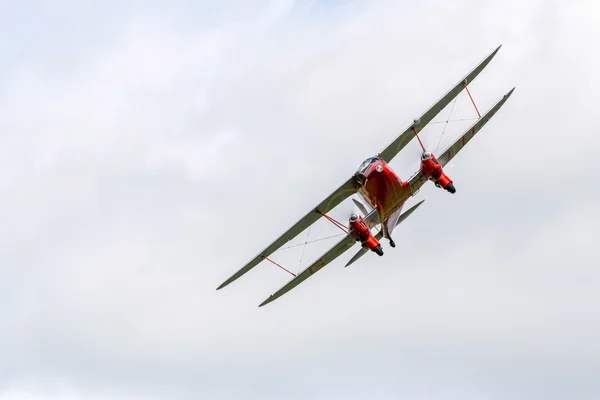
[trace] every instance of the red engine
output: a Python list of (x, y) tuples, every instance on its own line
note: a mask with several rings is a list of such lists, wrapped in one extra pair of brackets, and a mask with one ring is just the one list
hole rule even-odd
[(456, 190), (451, 179), (444, 173), (441, 165), (432, 153), (424, 152), (421, 158), (421, 169), (426, 176), (435, 183), (436, 186), (441, 187), (451, 193), (455, 193)]
[(383, 251), (381, 246), (379, 242), (372, 234), (369, 227), (362, 217), (355, 214), (352, 214), (350, 218), (349, 227), (349, 232), (356, 240), (361, 242), (361, 247), (369, 249), (381, 256), (383, 255)]

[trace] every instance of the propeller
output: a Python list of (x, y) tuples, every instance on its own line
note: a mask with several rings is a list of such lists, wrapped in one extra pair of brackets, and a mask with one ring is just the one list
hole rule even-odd
[(367, 215), (369, 212), (365, 206), (365, 205), (358, 201), (357, 199), (353, 198), (352, 200), (358, 209), (362, 213), (363, 217)]

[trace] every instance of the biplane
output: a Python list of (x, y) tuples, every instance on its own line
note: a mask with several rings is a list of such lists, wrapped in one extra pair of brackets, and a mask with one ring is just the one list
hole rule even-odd
[[(435, 186), (453, 194), (457, 191), (453, 182), (444, 171), (443, 167), (457, 154), (498, 111), (513, 93), (514, 87), (483, 115), (481, 115), (467, 87), (484, 69), (500, 49), (500, 45), (469, 73), (456, 84), (449, 91), (378, 154), (365, 160), (356, 172), (327, 197), (217, 288), (219, 290), (233, 282), (265, 260), (285, 269), (270, 258), (273, 253), (313, 224), (322, 217), (327, 219), (344, 231), (344, 237), (318, 259), (297, 275), (291, 280), (259, 305), (259, 308), (277, 299), (320, 270), (359, 242), (361, 249), (347, 262), (346, 267), (370, 251), (383, 257), (382, 238), (386, 239), (392, 248), (396, 246), (392, 236), (394, 229), (420, 206), (424, 199), (402, 214), (403, 207), (407, 200), (416, 194), (427, 181), (432, 181)], [(426, 149), (419, 136), (419, 132), (441, 111), (464, 90), (466, 91), (478, 115), (478, 119), (459, 138), (437, 157)], [(390, 166), (390, 162), (413, 138), (417, 139), (422, 150), (420, 158), (420, 168), (407, 182), (400, 179)], [(352, 213), (349, 218), (347, 227), (327, 214), (342, 202), (357, 193), (371, 208), (370, 213), (361, 201), (353, 200), (362, 214)], [(380, 230), (374, 235), (371, 231), (379, 226)]]

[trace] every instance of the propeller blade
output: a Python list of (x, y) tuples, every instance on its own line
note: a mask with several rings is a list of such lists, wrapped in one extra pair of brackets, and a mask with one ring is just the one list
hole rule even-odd
[[(422, 200), (416, 204), (409, 209), (400, 216), (398, 220), (396, 225), (398, 225), (402, 222), (416, 210), (425, 200)], [(361, 257), (369, 251), (367, 249), (361, 248), (348, 262), (344, 267), (347, 267), (356, 261)], [(383, 236), (383, 232), (381, 231), (375, 235), (375, 239), (380, 240)]]
[(354, 203), (356, 205), (363, 215), (364, 216), (365, 216), (369, 213), (368, 212), (366, 208), (365, 205), (364, 205), (360, 202), (354, 198), (352, 200)]

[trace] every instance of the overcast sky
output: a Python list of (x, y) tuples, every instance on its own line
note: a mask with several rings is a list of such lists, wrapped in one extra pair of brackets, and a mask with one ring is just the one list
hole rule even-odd
[[(83, 2), (66, 0), (57, 2), (27, 1), (0, 2), (0, 400), (243, 399), (600, 399), (600, 263), (597, 256), (600, 220), (596, 154), (600, 144), (600, 53), (600, 6), (595, 0), (549, 1), (288, 1), (170, 2)], [(396, 249), (384, 243), (384, 258), (369, 254), (345, 270), (354, 249), (283, 297), (261, 309), (256, 306), (290, 279), (289, 275), (270, 264), (261, 265), (222, 291), (215, 288), (352, 174), (364, 159), (378, 152), (500, 43), (504, 46), (470, 88), (482, 112), (515, 85), (515, 94), (447, 169), (458, 191), (453, 196), (428, 184), (409, 202), (427, 201), (395, 231)], [(432, 125), (422, 133), (429, 150), (439, 153), (472, 123), (475, 112), (464, 92), (457, 100), (451, 118), (467, 121)], [(297, 273), (336, 241), (332, 239), (275, 253), (274, 258)], [(390, 165), (406, 180), (418, 169), (419, 146), (413, 141)], [(334, 226), (321, 223), (307, 237), (315, 239), (339, 233)], [(332, 215), (345, 220), (353, 207), (343, 203)], [(435, 121), (448, 119), (449, 107)]]

